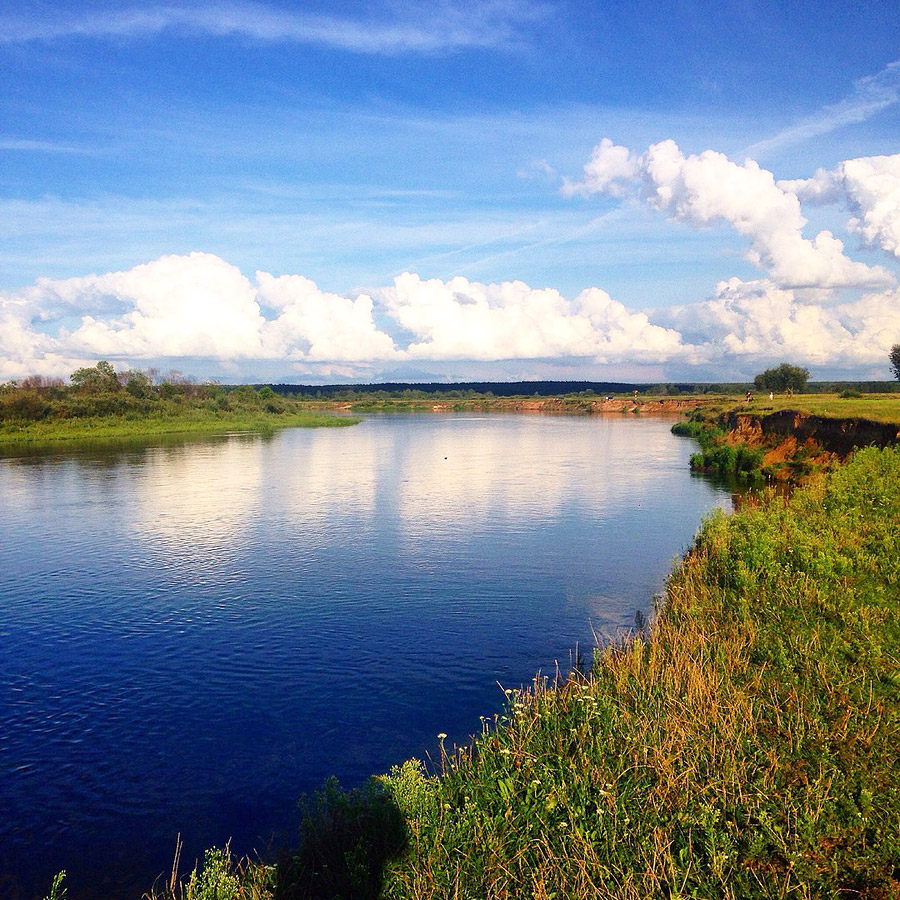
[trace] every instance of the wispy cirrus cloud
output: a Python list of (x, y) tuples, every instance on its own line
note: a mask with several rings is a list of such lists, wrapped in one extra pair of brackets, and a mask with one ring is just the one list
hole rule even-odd
[(853, 92), (838, 103), (824, 106), (819, 112), (804, 118), (792, 126), (771, 137), (748, 146), (741, 154), (756, 159), (764, 158), (770, 153), (783, 147), (793, 145), (831, 132), (846, 126), (866, 121), (886, 109), (900, 103), (900, 59), (889, 64), (879, 72), (856, 81)]
[(476, 48), (510, 46), (520, 42), (523, 26), (545, 17), (549, 7), (535, 2), (507, 0), (482, 3), (427, 3), (411, 8), (416, 11), (404, 16), (386, 14), (380, 18), (355, 19), (280, 9), (254, 2), (219, 3), (201, 6), (168, 4), (105, 10), (48, 19), (5, 17), (0, 22), (0, 43), (15, 44), (52, 41), (65, 38), (112, 39), (141, 39), (167, 32), (225, 37), (239, 36), (269, 43), (292, 43), (323, 46), (361, 54), (385, 55), (446, 53)]
[(96, 148), (84, 147), (52, 141), (25, 139), (0, 136), (0, 151), (12, 151), (67, 154), (88, 155), (95, 155), (101, 151)]

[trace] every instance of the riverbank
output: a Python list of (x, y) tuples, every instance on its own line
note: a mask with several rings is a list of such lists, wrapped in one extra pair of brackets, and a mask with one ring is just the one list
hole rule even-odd
[(74, 372), (68, 386), (60, 380), (36, 378), (0, 386), (0, 447), (29, 446), (60, 443), (129, 440), (181, 434), (220, 434), (234, 432), (270, 432), (281, 427), (316, 427), (353, 425), (360, 420), (345, 416), (336, 416), (333, 409), (312, 408), (298, 399), (278, 396), (269, 388), (256, 389), (245, 386), (228, 389), (218, 385), (196, 384), (188, 380), (156, 384), (145, 374), (138, 372), (117, 373), (109, 363), (100, 363), (95, 367)]
[(871, 446), (884, 447), (900, 443), (900, 394), (886, 396), (852, 397), (829, 395), (778, 398), (772, 401), (714, 403), (690, 411), (688, 420), (673, 427), (674, 433), (695, 438), (701, 444), (701, 452), (692, 457), (692, 469), (759, 480), (768, 479), (797, 484), (844, 461), (859, 447)]
[(169, 435), (211, 435), (241, 432), (266, 433), (285, 427), (338, 427), (356, 424), (361, 420), (354, 417), (303, 412), (282, 414), (264, 413), (226, 413), (189, 411), (183, 414), (158, 415), (136, 418), (117, 416), (96, 416), (74, 419), (35, 422), (24, 425), (0, 424), (0, 448), (27, 445), (85, 442), (133, 440)]
[(826, 393), (776, 396), (771, 401), (764, 395), (754, 395), (748, 404), (743, 394), (704, 393), (672, 395), (647, 393), (600, 396), (582, 393), (553, 396), (478, 396), (448, 399), (438, 395), (431, 397), (395, 395), (383, 397), (361, 397), (350, 400), (302, 400), (308, 409), (337, 410), (348, 412), (506, 412), (588, 415), (592, 414), (687, 415), (700, 421), (717, 422), (737, 413), (746, 413), (760, 418), (777, 414), (792, 413), (824, 419), (856, 420), (881, 424), (895, 424), (900, 431), (900, 393), (862, 394), (851, 390), (840, 393)]
[(557, 684), (539, 680), (527, 691), (508, 692), (508, 709), (484, 727), (470, 749), (442, 749), (434, 775), (412, 760), (362, 789), (345, 794), (333, 783), (307, 803), (300, 845), (276, 867), (246, 865), (239, 875), (226, 855), (214, 854), (177, 896), (201, 898), (220, 887), (220, 897), (308, 897), (405, 898), (489, 897), (582, 898), (821, 896), (895, 897), (900, 889), (900, 780), (896, 774), (900, 741), (900, 626), (896, 614), (900, 556), (900, 450), (870, 448), (785, 500), (770, 493), (733, 515), (715, 514), (704, 524), (693, 547), (671, 575), (651, 628), (639, 621), (632, 637), (597, 652), (592, 667)]
[(778, 395), (771, 400), (765, 394), (753, 394), (748, 404), (743, 396), (721, 396), (713, 399), (704, 408), (709, 418), (743, 411), (762, 417), (775, 413), (794, 412), (799, 414), (831, 419), (861, 420), (885, 424), (893, 424), (900, 428), (900, 393), (861, 394), (853, 391), (845, 391), (841, 393)]
[(677, 415), (722, 403), (725, 398), (720, 395), (697, 395), (676, 397), (643, 395), (636, 398), (630, 394), (606, 397), (567, 395), (555, 397), (487, 396), (449, 400), (437, 398), (406, 398), (401, 396), (375, 399), (361, 399), (350, 402), (332, 401), (329, 407), (354, 412), (432, 412), (436, 413), (471, 412), (570, 414), (584, 415), (606, 413), (623, 413), (653, 415)]

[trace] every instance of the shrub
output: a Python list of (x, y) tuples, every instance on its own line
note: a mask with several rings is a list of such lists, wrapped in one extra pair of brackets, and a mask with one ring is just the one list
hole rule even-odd
[[(362, 788), (344, 792), (335, 778), (331, 778), (312, 798), (302, 797), (300, 803), (302, 817), (299, 846), (297, 852), (279, 862), (276, 893), (277, 900), (338, 900), (342, 898), (357, 900), (377, 900), (381, 892), (387, 862), (402, 852), (407, 844), (406, 824), (391, 789), (382, 780), (372, 779)], [(402, 777), (404, 784), (414, 781), (408, 770)]]

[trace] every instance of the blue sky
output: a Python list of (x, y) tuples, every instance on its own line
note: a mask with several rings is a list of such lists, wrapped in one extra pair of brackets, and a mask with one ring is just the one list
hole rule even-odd
[(0, 15), (0, 379), (67, 372), (83, 362), (108, 357), (121, 367), (163, 366), (226, 380), (376, 380), (384, 378), (617, 378), (638, 380), (744, 378), (782, 358), (807, 365), (819, 377), (888, 378), (887, 348), (900, 340), (900, 18), (895, 2), (839, 3), (691, 2), (189, 3), (21, 2)]

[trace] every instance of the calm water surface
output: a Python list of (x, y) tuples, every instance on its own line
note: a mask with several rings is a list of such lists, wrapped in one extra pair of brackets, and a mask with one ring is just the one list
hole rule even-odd
[(706, 510), (731, 503), (728, 492), (688, 472), (691, 442), (670, 435), (668, 420), (522, 416), (375, 416), (350, 429), (287, 430), (271, 437), (234, 436), (178, 445), (0, 458), (0, 897), (43, 896), (55, 871), (66, 868), (71, 897), (136, 897), (168, 866), (180, 831), (188, 859), (230, 838), (239, 852), (270, 848), (294, 837), (296, 799), (333, 773), (348, 787), (408, 757), (435, 752), (438, 731), (462, 742), (503, 702), (502, 690), (569, 663), (571, 650), (630, 625), (638, 608), (646, 613), (676, 555), (685, 549)]

